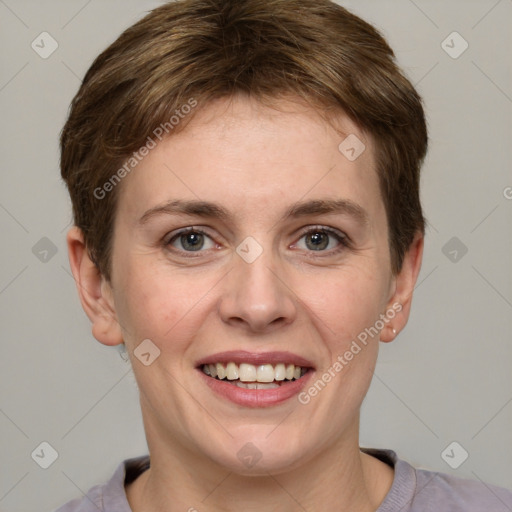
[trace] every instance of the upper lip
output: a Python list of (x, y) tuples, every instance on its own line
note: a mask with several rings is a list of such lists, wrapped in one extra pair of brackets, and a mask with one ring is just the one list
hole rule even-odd
[(204, 357), (197, 362), (198, 367), (207, 364), (221, 363), (226, 364), (230, 362), (237, 364), (246, 363), (255, 365), (284, 363), (307, 368), (313, 368), (313, 363), (302, 357), (287, 351), (280, 351), (256, 353), (246, 351), (239, 350), (235, 351), (227, 351), (214, 354)]

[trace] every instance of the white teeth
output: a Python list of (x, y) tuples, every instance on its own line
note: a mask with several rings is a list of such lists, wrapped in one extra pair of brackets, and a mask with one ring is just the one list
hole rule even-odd
[(250, 389), (268, 389), (279, 388), (279, 385), (275, 383), (271, 382), (272, 383), (264, 383), (256, 382), (246, 383), (238, 381), (239, 382), (234, 383), (232, 383), (241, 388)]
[[(221, 363), (211, 364), (205, 364), (202, 369), (205, 374), (221, 380), (226, 379), (237, 385), (243, 383), (248, 383), (241, 386), (250, 389), (265, 389), (279, 385), (274, 382), (297, 379), (307, 373), (307, 368), (302, 367), (291, 364), (279, 363), (274, 366), (270, 364), (264, 364), (256, 366), (248, 363), (242, 363), (238, 365), (233, 362), (226, 364)], [(253, 387), (256, 383), (269, 385), (264, 387), (261, 386)]]
[[(268, 364), (264, 365), (257, 366), (257, 376), (256, 380), (261, 383), (269, 383), (274, 381), (274, 369), (272, 365)], [(299, 370), (300, 372), (300, 367), (297, 367)]]
[(217, 363), (216, 366), (217, 373), (217, 377), (222, 380), (223, 379), (225, 378), (226, 374), (226, 370), (224, 366), (220, 363)]
[(277, 384), (272, 382), (273, 383), (258, 383), (257, 385), (257, 389), (272, 389), (281, 387)]
[(239, 377), (240, 381), (245, 382), (253, 382), (257, 380), (257, 376), (256, 367), (250, 364), (243, 363), (239, 365)]
[(226, 368), (226, 375), (228, 380), (237, 380), (239, 377), (239, 373), (238, 368), (236, 364), (232, 362), (229, 362)]
[(274, 375), (274, 379), (277, 381), (283, 381), (286, 377), (286, 372), (285, 365), (281, 363), (280, 363), (275, 366)]

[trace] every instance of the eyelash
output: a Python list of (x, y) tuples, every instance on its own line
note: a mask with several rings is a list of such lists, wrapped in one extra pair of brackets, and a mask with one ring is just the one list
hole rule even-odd
[(299, 242), (306, 235), (320, 232), (335, 238), (339, 245), (335, 248), (327, 251), (319, 251), (307, 250), (307, 257), (312, 258), (318, 258), (336, 255), (342, 251), (351, 247), (350, 241), (347, 235), (335, 229), (319, 225), (315, 226), (309, 226), (300, 232), (298, 239)]
[[(317, 258), (335, 255), (344, 250), (352, 248), (351, 242), (348, 236), (342, 232), (334, 229), (319, 225), (317, 226), (309, 226), (301, 232), (297, 241), (301, 240), (305, 236), (309, 234), (321, 232), (333, 237), (334, 237), (339, 244), (336, 248), (328, 251), (315, 251), (311, 250), (307, 251), (308, 257)], [(212, 237), (204, 230), (192, 226), (181, 230), (174, 234), (171, 238), (167, 237), (164, 240), (164, 246), (167, 248), (177, 239), (182, 236), (190, 233), (194, 233), (203, 235), (209, 238), (213, 241)], [(197, 251), (186, 251), (173, 248), (172, 251), (176, 251), (184, 257), (191, 258), (195, 258), (200, 256), (200, 253), (205, 252), (201, 250)]]
[[(167, 236), (164, 240), (164, 245), (167, 249), (171, 245), (173, 241), (184, 235), (191, 233), (201, 234), (211, 239), (212, 237), (205, 231), (199, 228), (197, 228), (193, 227), (186, 228), (179, 231), (169, 238)], [(180, 253), (183, 257), (192, 258), (198, 257), (200, 255), (196, 253), (205, 252), (203, 251), (188, 251), (178, 250), (172, 247), (171, 251)]]

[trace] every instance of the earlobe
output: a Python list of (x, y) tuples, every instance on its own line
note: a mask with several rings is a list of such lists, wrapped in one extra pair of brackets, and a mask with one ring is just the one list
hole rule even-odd
[(116, 316), (111, 286), (102, 275), (90, 257), (84, 241), (83, 233), (78, 227), (74, 226), (69, 231), (67, 235), (67, 245), (70, 265), (82, 306), (92, 324), (92, 335), (100, 342), (106, 345), (115, 345), (123, 343), (122, 332)]
[(404, 329), (409, 317), (413, 293), (421, 267), (424, 243), (424, 237), (422, 233), (417, 233), (406, 254), (400, 271), (395, 277), (395, 290), (387, 306), (387, 311), (395, 310), (395, 315), (383, 329), (380, 336), (380, 340), (384, 342), (389, 342), (394, 340), (398, 333)]

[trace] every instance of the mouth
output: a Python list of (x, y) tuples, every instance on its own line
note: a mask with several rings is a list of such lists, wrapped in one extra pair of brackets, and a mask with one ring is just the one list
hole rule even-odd
[(246, 407), (266, 407), (279, 404), (289, 399), (300, 392), (314, 372), (314, 366), (305, 359), (287, 352), (277, 352), (260, 354), (238, 351), (232, 351), (214, 355), (198, 362), (197, 369), (205, 382), (211, 390), (225, 399)]
[(202, 365), (202, 370), (204, 374), (217, 380), (225, 381), (240, 388), (249, 389), (275, 389), (288, 382), (298, 380), (308, 372), (309, 368), (307, 367), (296, 366), (290, 363), (280, 363), (273, 365), (269, 363), (257, 365), (246, 363), (235, 364), (233, 361), (226, 364), (221, 363), (207, 364)]

